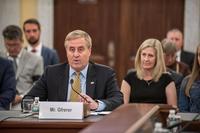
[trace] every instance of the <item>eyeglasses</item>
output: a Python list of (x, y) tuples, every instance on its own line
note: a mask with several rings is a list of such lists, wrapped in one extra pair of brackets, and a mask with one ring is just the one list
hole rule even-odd
[(6, 48), (11, 49), (13, 49), (21, 47), (21, 44), (13, 45), (7, 45), (6, 43)]
[(21, 47), (22, 45), (22, 43), (18, 41), (16, 42), (7, 42), (9, 41), (5, 42), (6, 49), (7, 48), (12, 49)]

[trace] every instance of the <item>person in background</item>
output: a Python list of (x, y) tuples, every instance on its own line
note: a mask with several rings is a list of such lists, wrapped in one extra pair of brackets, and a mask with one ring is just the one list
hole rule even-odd
[(160, 42), (156, 39), (146, 39), (140, 46), (136, 54), (135, 63), (135, 71), (127, 74), (122, 82), (121, 89), (122, 94), (123, 92), (124, 98), (124, 102), (125, 104), (130, 103), (151, 103), (164, 104), (168, 104), (173, 106), (176, 107), (177, 105), (176, 89), (174, 81), (168, 73), (166, 73), (166, 69), (164, 61), (162, 46)]
[(200, 111), (200, 45), (198, 45), (197, 48), (194, 61), (192, 72), (191, 74), (183, 79), (180, 90), (179, 101), (179, 108), (180, 112), (186, 112), (199, 113)]
[(182, 62), (176, 60), (176, 53), (177, 51), (176, 44), (172, 42), (172, 41), (168, 39), (164, 39), (162, 42), (162, 44), (164, 51), (165, 63), (167, 67), (168, 68), (175, 71), (175, 72), (183, 75), (184, 77), (191, 73), (190, 69), (188, 65)]
[[(170, 66), (174, 64), (178, 64), (178, 61), (176, 61), (176, 45), (171, 41), (167, 39), (163, 39), (161, 43), (163, 47), (164, 57), (165, 62), (167, 69), (167, 73), (168, 71), (174, 81), (176, 86), (177, 94), (177, 100), (179, 96), (180, 87), (183, 77), (184, 76), (180, 73), (177, 73), (177, 72), (170, 68)], [(188, 69), (189, 71), (189, 68)]]
[(22, 44), (23, 46), (23, 35), (22, 31), (18, 26), (14, 25), (9, 25), (3, 30), (2, 34), (3, 34), (6, 51), (3, 53), (1, 55), (13, 61), (13, 65), (16, 75), (16, 90), (17, 92), (14, 100), (13, 103), (12, 109), (15, 110), (19, 110), (21, 109), (21, 105), (20, 103), (22, 99), (23, 96), (28, 92), (35, 81), (39, 79), (43, 72), (43, 63), (42, 58), (30, 53), (24, 49), (23, 50)]
[(191, 71), (192, 69), (192, 67), (194, 59), (194, 54), (190, 52), (184, 50), (183, 47), (183, 36), (182, 32), (178, 29), (172, 29), (168, 31), (166, 36), (167, 36), (166, 38), (170, 40), (174, 43), (176, 44), (177, 51), (176, 56), (176, 60), (180, 62), (182, 62), (188, 65)]
[(0, 110), (9, 110), (10, 108), (10, 103), (14, 100), (16, 92), (16, 85), (15, 74), (12, 64), (12, 62), (8, 60), (1, 57), (0, 58)]
[(23, 28), (25, 36), (29, 44), (27, 47), (27, 49), (28, 51), (33, 53), (39, 56), (42, 56), (44, 64), (44, 68), (49, 65), (53, 65), (59, 63), (59, 58), (57, 53), (56, 50), (48, 48), (49, 47), (44, 46), (40, 40), (41, 31), (41, 27), (39, 21), (36, 19), (33, 18), (26, 20), (23, 25)]
[[(75, 30), (67, 34), (65, 39), (65, 43), (64, 45), (66, 50), (67, 58), (69, 64), (63, 63), (56, 65), (47, 67), (44, 73), (40, 79), (36, 83), (32, 88), (30, 92), (27, 94), (27, 98), (31, 97), (39, 97), (42, 102), (46, 100), (51, 101), (68, 101), (72, 102), (76, 101), (79, 102), (83, 102), (89, 105), (90, 109), (96, 111), (108, 110), (110, 111), (116, 108), (123, 103), (123, 96), (119, 89), (117, 84), (116, 75), (113, 69), (107, 66), (90, 62), (89, 59), (92, 49), (92, 42), (91, 38), (87, 32), (80, 30)], [(80, 95), (76, 94), (74, 90), (76, 90)], [(82, 95), (82, 97), (79, 96)]]

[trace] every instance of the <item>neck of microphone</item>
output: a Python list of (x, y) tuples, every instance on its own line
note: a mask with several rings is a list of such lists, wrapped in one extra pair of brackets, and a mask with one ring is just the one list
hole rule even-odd
[[(195, 115), (193, 119), (184, 125), (178, 132), (178, 133), (184, 131), (187, 127), (191, 125), (192, 123), (193, 122), (199, 119), (200, 113), (199, 113)], [(182, 123), (183, 123), (183, 122), (182, 121)]]
[(72, 79), (70, 80), (71, 88), (72, 90), (81, 97), (88, 103), (91, 103), (89, 101), (78, 92), (73, 88), (73, 86), (74, 80)]
[(171, 129), (175, 127), (179, 126), (183, 124), (182, 120), (181, 122), (176, 122), (176, 123), (172, 125), (167, 127), (167, 129)]
[(70, 81), (71, 86), (71, 88), (74, 81), (72, 78)]

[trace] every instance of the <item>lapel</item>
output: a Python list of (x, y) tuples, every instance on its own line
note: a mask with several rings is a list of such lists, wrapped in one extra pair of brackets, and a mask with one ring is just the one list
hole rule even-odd
[(45, 55), (45, 51), (43, 46), (42, 45), (41, 51), (41, 55), (44, 56)]
[(180, 55), (181, 57), (181, 62), (185, 62), (186, 60), (186, 63), (188, 59), (189, 59), (185, 51), (182, 50)]
[(58, 81), (55, 82), (58, 82), (58, 96), (57, 98), (61, 101), (66, 101), (67, 99), (68, 91), (68, 87), (69, 73), (69, 65), (65, 63), (63, 68), (62, 69), (59, 73), (60, 76), (61, 74), (61, 78), (59, 79), (54, 79)]
[(48, 60), (47, 57), (48, 59), (47, 55), (47, 51), (45, 47), (43, 45), (42, 47), (41, 52), (41, 56), (45, 59), (43, 60)]
[(87, 74), (86, 87), (86, 94), (90, 96), (92, 98), (96, 97), (95, 96), (96, 81), (96, 74), (95, 67), (93, 63), (89, 63)]
[(180, 61), (182, 61), (185, 57), (183, 56), (185, 56), (182, 50), (180, 56)]
[(41, 53), (42, 59), (43, 57), (44, 66), (46, 66), (50, 64), (49, 60), (50, 60), (48, 56), (48, 50), (43, 46), (42, 45)]
[(19, 59), (17, 70), (16, 75), (16, 79), (18, 79), (20, 72), (21, 74), (23, 70), (25, 66), (25, 65), (27, 62), (28, 57), (27, 56), (29, 55), (27, 55), (25, 50), (23, 49), (22, 48), (22, 53), (20, 58)]

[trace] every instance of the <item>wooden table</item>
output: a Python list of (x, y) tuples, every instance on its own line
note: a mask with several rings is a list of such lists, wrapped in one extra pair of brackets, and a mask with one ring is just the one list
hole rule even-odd
[[(146, 104), (128, 104), (121, 106), (115, 110), (111, 114), (104, 116), (89, 116), (82, 120), (40, 120), (34, 117), (20, 118), (10, 118), (1, 122), (0, 123), (0, 133), (10, 133), (8, 132), (22, 133), (75, 133), (79, 132), (84, 133), (141, 133), (148, 133), (153, 131), (155, 121), (156, 122), (162, 122), (165, 127), (166, 119), (168, 115), (169, 109), (172, 109), (172, 107), (166, 105)], [(193, 131), (200, 132), (200, 121), (196, 121), (191, 123), (185, 131)], [(183, 126), (188, 123), (184, 121)]]
[(38, 118), (31, 116), (33, 117), (21, 118), (10, 118), (6, 120), (0, 122), (0, 133), (41, 133), (76, 133), (80, 131), (82, 129), (86, 127), (91, 124), (96, 122), (103, 118), (103, 116), (91, 116), (87, 117), (82, 120), (39, 120)]
[[(94, 124), (84, 129), (81, 133), (94, 133), (92, 132), (99, 133), (119, 133), (132, 132), (132, 133), (141, 128), (142, 125), (149, 120), (149, 119), (155, 112), (159, 110), (159, 106), (158, 106), (151, 104), (130, 104), (126, 105), (123, 105), (115, 110), (109, 115), (105, 117), (105, 118)], [(148, 124), (148, 129), (151, 128), (152, 130), (152, 124), (151, 122), (149, 126)]]
[[(105, 117), (101, 120), (87, 127), (80, 132), (83, 133), (150, 133), (153, 131), (155, 122), (162, 122), (163, 126), (166, 127), (166, 119), (168, 115), (170, 109), (174, 109), (170, 106), (166, 105), (146, 104), (126, 104), (128, 105), (123, 105), (119, 107), (119, 108), (115, 110), (109, 115)], [(189, 123), (189, 126), (183, 131), (188, 132), (200, 132), (200, 121), (190, 122), (192, 121), (183, 121), (182, 126), (183, 126)]]

